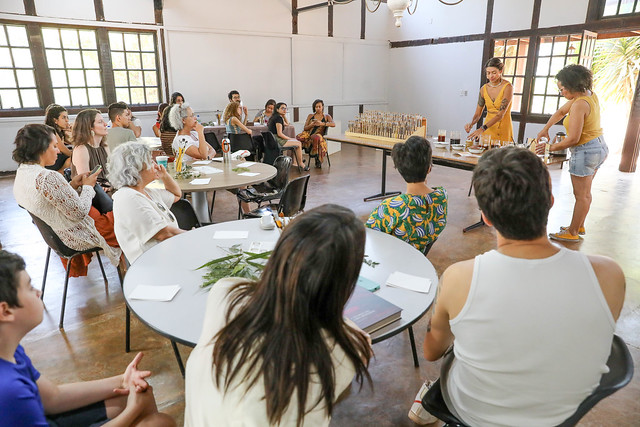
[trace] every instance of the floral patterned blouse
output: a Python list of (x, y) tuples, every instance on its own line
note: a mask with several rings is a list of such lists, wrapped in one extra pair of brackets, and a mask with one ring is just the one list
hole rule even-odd
[(447, 206), (448, 200), (446, 190), (442, 187), (435, 187), (433, 192), (426, 195), (416, 195), (404, 194), (384, 200), (371, 214), (365, 225), (369, 228), (390, 234), (407, 242), (421, 251), (429, 244), (436, 240), (446, 226)]

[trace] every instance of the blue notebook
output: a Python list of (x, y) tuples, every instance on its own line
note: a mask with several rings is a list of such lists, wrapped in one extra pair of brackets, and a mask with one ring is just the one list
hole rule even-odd
[(380, 285), (377, 283), (373, 281), (362, 276), (359, 276), (357, 283), (357, 285), (362, 287), (366, 289), (371, 292), (374, 292), (380, 289)]

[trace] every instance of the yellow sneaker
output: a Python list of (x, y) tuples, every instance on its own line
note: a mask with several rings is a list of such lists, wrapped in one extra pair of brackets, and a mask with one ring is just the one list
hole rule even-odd
[[(578, 231), (578, 235), (584, 235), (586, 234), (585, 227), (580, 227)], [(561, 226), (560, 229), (561, 231), (565, 231), (568, 230), (569, 227)]]
[(550, 233), (549, 236), (551, 239), (561, 241), (575, 242), (579, 242), (582, 238), (578, 235), (574, 235), (570, 234), (567, 230), (562, 230), (556, 233)]

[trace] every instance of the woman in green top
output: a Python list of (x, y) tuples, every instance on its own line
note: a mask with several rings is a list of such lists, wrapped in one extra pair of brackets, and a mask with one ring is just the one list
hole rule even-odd
[(446, 225), (447, 207), (447, 193), (443, 187), (429, 187), (426, 182), (426, 177), (431, 169), (432, 150), (428, 141), (421, 137), (412, 136), (404, 143), (399, 143), (394, 146), (392, 152), (392, 157), (395, 166), (407, 183), (406, 193), (384, 200), (371, 214), (366, 223), (366, 227), (393, 235), (409, 243), (419, 250), (424, 251), (426, 247), (436, 240)]

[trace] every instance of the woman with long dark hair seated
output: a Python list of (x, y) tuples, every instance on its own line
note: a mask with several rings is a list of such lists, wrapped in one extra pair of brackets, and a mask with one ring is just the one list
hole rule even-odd
[(208, 297), (205, 319), (199, 342), (191, 354), (187, 365), (185, 426), (234, 425), (328, 426), (336, 402), (355, 376), (360, 384), (368, 374), (367, 365), (372, 352), (368, 335), (343, 318), (343, 309), (356, 285), (364, 256), (365, 228), (349, 209), (335, 205), (325, 205), (309, 211), (293, 220), (284, 230), (259, 280), (255, 283), (239, 278), (225, 278), (214, 284)]
[(55, 104), (50, 104), (45, 111), (45, 124), (53, 128), (56, 134), (57, 140), (57, 145), (59, 152), (56, 161), (53, 165), (47, 165), (45, 168), (63, 173), (66, 168), (70, 167), (71, 163), (71, 131), (68, 113), (65, 107)]
[(303, 132), (297, 135), (296, 139), (302, 143), (302, 148), (315, 158), (315, 164), (317, 168), (321, 168), (322, 163), (324, 159), (328, 154), (327, 142), (323, 139), (328, 127), (335, 127), (335, 123), (330, 115), (324, 113), (324, 102), (320, 99), (316, 99), (312, 105), (312, 109), (313, 113), (308, 115), (304, 125)]
[[(268, 122), (268, 129), (273, 135), (278, 144), (283, 147), (293, 147), (294, 151), (293, 166), (298, 166), (303, 167), (302, 150), (301, 142), (295, 139), (291, 139), (286, 135), (284, 133), (285, 125), (289, 123), (286, 122), (287, 104), (282, 102), (276, 104), (275, 110)], [(304, 167), (305, 172), (309, 170), (308, 165)]]

